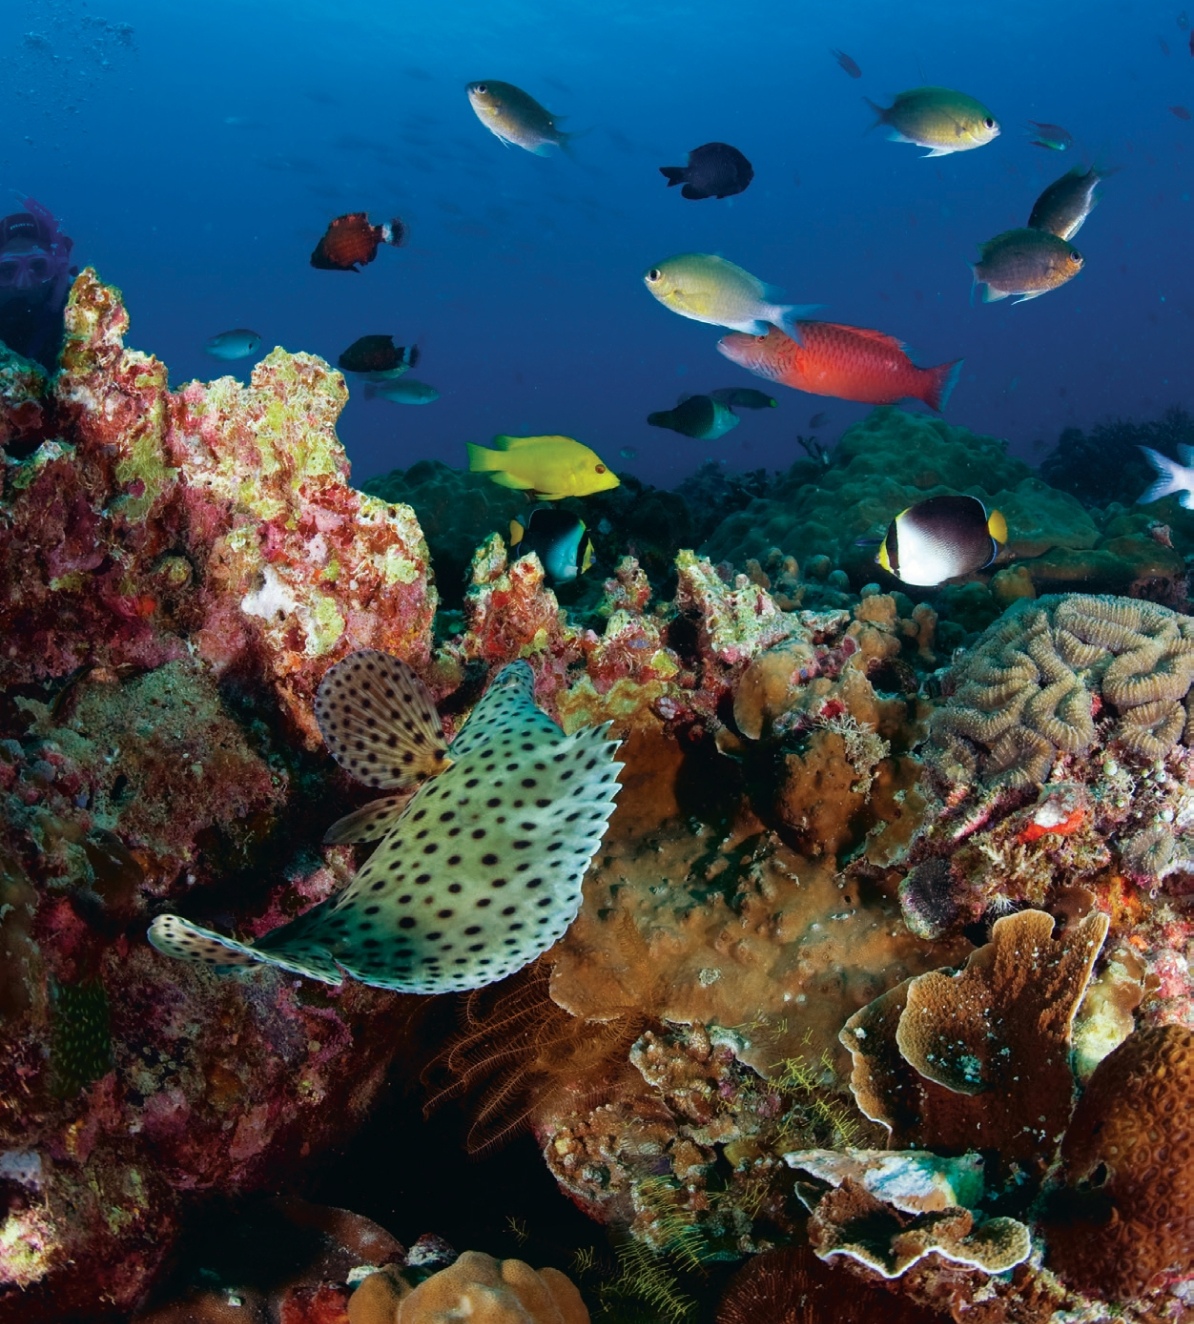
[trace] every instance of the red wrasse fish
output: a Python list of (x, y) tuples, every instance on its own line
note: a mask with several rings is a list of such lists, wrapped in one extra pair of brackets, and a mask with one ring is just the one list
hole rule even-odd
[(876, 330), (822, 321), (799, 321), (798, 326), (804, 343), (798, 343), (774, 327), (763, 337), (737, 332), (726, 335), (718, 343), (718, 350), (730, 360), (768, 380), (813, 394), (872, 404), (894, 404), (905, 398), (919, 399), (938, 412), (943, 410), (960, 373), (963, 359), (927, 368), (918, 367), (909, 359), (902, 343), (890, 335)]
[(329, 270), (359, 271), (362, 266), (373, 261), (381, 243), (399, 246), (405, 241), (406, 229), (402, 221), (396, 217), (381, 225), (373, 225), (363, 211), (336, 217), (330, 224), (311, 255), (310, 262), (314, 268)]

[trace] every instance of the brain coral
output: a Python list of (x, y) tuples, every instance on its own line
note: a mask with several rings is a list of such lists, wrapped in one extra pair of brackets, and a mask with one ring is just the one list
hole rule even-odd
[(1142, 1294), (1159, 1274), (1168, 1271), (1189, 1272), (1194, 1262), (1194, 1133), (1187, 1114), (1194, 1087), (1194, 1032), (1184, 1026), (1164, 1025), (1140, 1029), (1100, 1063), (1074, 1113), (1062, 1147), (1063, 1174), (1067, 1184), (1053, 1207), (1053, 1216), (1046, 1229), (1049, 1265), (1072, 1285), (1119, 1302)]
[(968, 783), (977, 778), (987, 785), (1028, 786), (1046, 781), (1060, 757), (1087, 755), (1097, 745), (1114, 745), (1126, 753), (1154, 761), (1194, 734), (1188, 698), (1194, 674), (1194, 619), (1143, 600), (1072, 594), (1019, 602), (988, 630), (952, 674), (955, 690), (946, 705), (933, 715), (928, 762), (945, 781)]

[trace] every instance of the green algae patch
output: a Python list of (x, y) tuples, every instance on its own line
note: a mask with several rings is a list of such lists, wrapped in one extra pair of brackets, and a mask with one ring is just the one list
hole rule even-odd
[(312, 591), (307, 606), (309, 617), (306, 623), (308, 645), (314, 655), (318, 656), (329, 652), (339, 640), (346, 627), (346, 622), (334, 599), (327, 595)]
[(138, 493), (127, 491), (113, 500), (109, 507), (131, 521), (143, 520), (159, 499), (177, 480), (180, 471), (166, 462), (161, 439), (161, 409), (159, 404), (144, 430), (133, 442), (128, 454), (116, 462), (115, 471), (116, 481), (126, 488), (132, 488), (139, 483), (142, 490)]

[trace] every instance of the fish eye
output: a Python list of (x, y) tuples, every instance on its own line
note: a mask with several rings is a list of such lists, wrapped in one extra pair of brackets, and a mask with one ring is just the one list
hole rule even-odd
[(1071, 261), (1076, 264), (1081, 264), (1083, 261), (1082, 255), (1076, 250), (1071, 250), (1069, 257)]
[(659, 268), (653, 268), (648, 271), (646, 278), (649, 282), (655, 282), (659, 280), (662, 274)]
[(487, 85), (483, 83), (477, 83), (474, 89), (478, 94), (485, 94), (488, 90)]
[(989, 129), (995, 127), (995, 120), (991, 117), (986, 117), (984, 121), (985, 127)]
[(600, 463), (595, 466), (595, 471), (600, 474), (606, 473), (606, 466)]

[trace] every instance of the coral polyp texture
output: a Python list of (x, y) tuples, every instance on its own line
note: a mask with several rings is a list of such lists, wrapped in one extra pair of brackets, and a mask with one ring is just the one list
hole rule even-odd
[(1194, 1083), (1194, 1031), (1171, 1024), (1140, 1029), (1098, 1065), (1075, 1111), (1062, 1147), (1061, 1187), (1048, 1207), (1053, 1213), (1046, 1225), (1048, 1262), (1068, 1282), (1112, 1302), (1140, 1297), (1164, 1279), (1188, 1275), (1194, 1251), (1194, 1141), (1187, 1112)]

